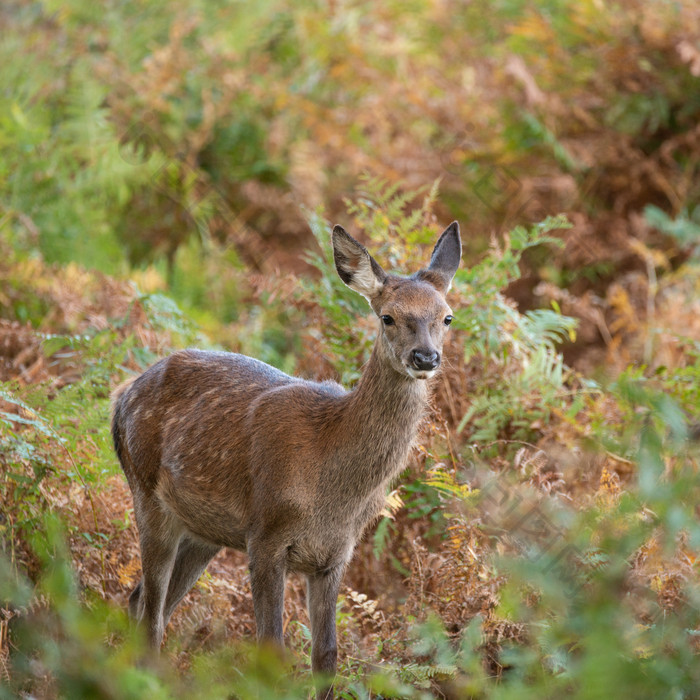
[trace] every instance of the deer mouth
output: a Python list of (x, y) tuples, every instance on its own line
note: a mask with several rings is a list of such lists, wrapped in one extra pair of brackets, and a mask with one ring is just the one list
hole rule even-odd
[(406, 366), (407, 374), (411, 377), (415, 379), (422, 380), (426, 380), (432, 378), (437, 372), (437, 368), (432, 370), (418, 370), (411, 366)]

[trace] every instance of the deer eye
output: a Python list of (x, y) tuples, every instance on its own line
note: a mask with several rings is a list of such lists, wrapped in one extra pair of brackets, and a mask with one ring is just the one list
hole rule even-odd
[(447, 326), (448, 326), (452, 323), (453, 319), (453, 316), (451, 315), (447, 315), (444, 320), (444, 324)]
[(383, 315), (382, 314), (381, 319), (385, 326), (391, 326), (395, 324), (395, 322), (392, 316), (388, 315)]

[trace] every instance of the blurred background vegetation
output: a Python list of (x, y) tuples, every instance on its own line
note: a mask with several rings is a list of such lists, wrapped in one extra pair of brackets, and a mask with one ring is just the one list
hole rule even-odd
[(700, 694), (699, 484), (700, 392), (700, 7), (695, 0), (541, 0), (366, 2), (162, 0), (5, 0), (0, 12), (0, 698), (303, 698), (309, 691), (309, 634), (301, 580), (289, 581), (285, 618), (289, 656), (284, 666), (249, 647), (255, 631), (245, 557), (231, 552), (218, 556), (173, 618), (161, 660), (145, 662), (141, 635), (127, 623), (122, 609), (141, 569), (130, 498), (109, 442), (109, 390), (175, 348), (192, 345), (245, 352), (301, 376), (356, 381), (377, 331), (363, 301), (344, 288), (333, 270), (327, 232), (336, 221), (365, 242), (386, 268), (409, 273), (425, 262), (436, 234), (453, 218), (460, 221), (466, 254), (450, 300), (457, 316), (431, 411), (410, 464), (383, 517), (358, 548), (338, 606), (341, 653), (338, 693), (347, 698), (608, 698), (612, 692), (636, 698), (693, 698)]

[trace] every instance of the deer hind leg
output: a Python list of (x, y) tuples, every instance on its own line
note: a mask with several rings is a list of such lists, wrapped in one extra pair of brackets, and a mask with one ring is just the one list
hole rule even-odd
[(139, 620), (143, 618), (143, 607), (141, 594), (143, 589), (143, 579), (141, 579), (135, 587), (129, 597), (129, 614), (132, 619)]
[(194, 585), (213, 557), (220, 551), (220, 547), (211, 545), (186, 535), (180, 540), (167, 591), (164, 609), (164, 623), (166, 627), (173, 612), (181, 600)]
[(324, 571), (307, 577), (307, 601), (312, 633), (312, 670), (315, 676), (316, 696), (318, 700), (332, 700), (333, 696), (332, 679), (336, 672), (337, 654), (336, 627), (336, 606), (339, 588), (343, 573), (344, 566), (336, 566)]
[(145, 622), (149, 644), (156, 649), (160, 647), (164, 634), (166, 621), (164, 615), (166, 598), (180, 541), (183, 535), (182, 526), (176, 518), (163, 510), (161, 504), (155, 501), (146, 503), (135, 503), (136, 516), (140, 538), (143, 577), (130, 596), (129, 605), (130, 614), (137, 620)]

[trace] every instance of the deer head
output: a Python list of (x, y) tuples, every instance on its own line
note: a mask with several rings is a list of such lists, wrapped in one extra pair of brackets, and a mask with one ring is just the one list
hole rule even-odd
[(435, 247), (428, 266), (409, 277), (387, 274), (362, 245), (339, 226), (334, 227), (332, 240), (336, 268), (340, 277), (350, 288), (364, 296), (380, 320), (379, 350), (397, 373), (412, 379), (427, 379), (433, 376), (440, 366), (443, 342), (452, 318), (452, 312), (445, 298), (460, 262), (461, 246), (458, 223), (454, 221), (441, 235)]

